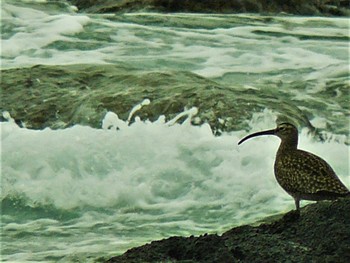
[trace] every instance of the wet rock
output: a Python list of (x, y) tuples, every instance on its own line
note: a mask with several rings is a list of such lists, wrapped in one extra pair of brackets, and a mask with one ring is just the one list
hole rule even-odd
[(91, 1), (81, 0), (72, 0), (72, 3), (84, 12), (103, 13), (129, 12), (138, 11), (182, 12), (229, 13), (240, 13), (244, 12), (255, 13), (281, 13), (281, 12), (299, 15), (326, 15), (345, 16), (349, 15), (349, 0), (313, 0), (309, 1), (295, 0), (289, 1), (273, 0), (269, 1), (263, 0), (214, 0), (210, 1), (204, 0), (126, 0), (122, 1), (104, 0)]
[(2, 76), (0, 112), (8, 111), (13, 119), (21, 126), (34, 129), (42, 129), (48, 127), (53, 129), (66, 128), (77, 124), (90, 126), (96, 128), (101, 128), (103, 118), (108, 111), (116, 112), (123, 121), (127, 119), (132, 108), (147, 98), (151, 101), (150, 105), (144, 107), (136, 114), (143, 120), (156, 121), (160, 115), (165, 115), (168, 121), (186, 109), (197, 107), (199, 111), (196, 119), (192, 120), (194, 124), (209, 123), (216, 135), (224, 131), (240, 130), (249, 128), (248, 122), (251, 118), (253, 113), (262, 111), (266, 108), (271, 109), (301, 125), (313, 128), (305, 116), (296, 106), (285, 101), (282, 92), (280, 95), (266, 91), (224, 85), (189, 72), (148, 72), (112, 65), (81, 65), (49, 66), (39, 65), (34, 67), (2, 70)]
[(301, 209), (301, 217), (292, 219), (287, 214), (278, 219), (271, 220), (267, 223), (263, 223), (258, 226), (252, 226), (248, 225), (236, 227), (219, 236), (215, 234), (196, 237), (173, 237), (128, 250), (125, 254), (107, 260), (108, 263), (141, 262), (257, 262), (350, 262), (350, 198), (345, 198), (333, 202), (325, 201), (309, 205)]

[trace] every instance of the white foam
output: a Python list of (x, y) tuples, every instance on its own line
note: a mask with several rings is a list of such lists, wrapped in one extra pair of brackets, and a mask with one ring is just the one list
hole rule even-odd
[(86, 16), (82, 15), (64, 14), (50, 15), (44, 12), (29, 8), (16, 6), (5, 3), (2, 7), (3, 17), (2, 16), (3, 23), (10, 23), (17, 27), (17, 29), (12, 36), (6, 39), (2, 39), (2, 56), (6, 58), (14, 58), (27, 51), (33, 50), (32, 54), (35, 58), (36, 51), (43, 49), (50, 44), (56, 41), (71, 41), (71, 39), (67, 36), (76, 34), (83, 31), (85, 25), (89, 23), (90, 19)]
[[(118, 132), (109, 130), (98, 130), (87, 127), (75, 126), (69, 129), (56, 131), (48, 129), (36, 131), (16, 127), (14, 123), (2, 123), (3, 174), (2, 197), (15, 193), (21, 193), (34, 203), (51, 204), (63, 209), (69, 209), (82, 206), (104, 207), (132, 205), (147, 208), (164, 203), (163, 210), (173, 209), (173, 205), (180, 210), (190, 208), (195, 200), (201, 203), (197, 205), (220, 203), (224, 206), (244, 206), (254, 214), (259, 214), (255, 207), (258, 203), (251, 203), (250, 199), (260, 195), (265, 196), (268, 201), (280, 200), (279, 208), (272, 208), (271, 213), (281, 209), (285, 206), (284, 193), (280, 191), (272, 175), (272, 163), (279, 140), (272, 138), (258, 139), (237, 148), (236, 143), (242, 135), (242, 132), (223, 135), (218, 138), (213, 136), (209, 126), (195, 127), (184, 124), (155, 123), (139, 121), (128, 126), (126, 122)], [(330, 141), (324, 144), (315, 143), (309, 138), (302, 134), (301, 142), (305, 141), (317, 151), (323, 152), (325, 148), (336, 149), (337, 154), (328, 156), (329, 150), (325, 153), (334, 164), (341, 177), (349, 173), (347, 169), (340, 164), (347, 162), (346, 154), (349, 150), (345, 145)], [(109, 127), (115, 121), (114, 125), (119, 126), (122, 120), (109, 113), (104, 122), (104, 128)], [(262, 128), (268, 119), (261, 121), (261, 115), (254, 123), (254, 127)], [(216, 199), (215, 196), (225, 196), (225, 200)], [(243, 199), (238, 202), (229, 199)], [(208, 198), (207, 191), (213, 195)], [(268, 122), (273, 122), (273, 117)]]
[[(68, 222), (52, 220), (36, 221), (23, 224), (11, 223), (6, 225), (6, 241), (8, 233), (19, 233), (34, 228), (38, 232), (51, 232), (59, 236), (63, 243), (42, 237), (31, 244), (30, 239), (25, 239), (26, 246), (32, 253), (16, 253), (5, 256), (9, 260), (29, 260), (55, 256), (70, 255), (67, 260), (73, 255), (80, 258), (88, 252), (92, 254), (121, 252), (128, 248), (152, 240), (173, 235), (187, 235), (199, 233), (224, 231), (235, 225), (251, 222), (269, 215), (294, 209), (294, 201), (278, 185), (273, 174), (273, 161), (280, 140), (268, 136), (255, 139), (238, 146), (237, 142), (248, 133), (241, 131), (214, 137), (208, 125), (192, 126), (187, 122), (180, 124), (174, 121), (166, 123), (163, 118), (154, 122), (139, 120), (131, 124), (118, 118), (115, 113), (107, 113), (101, 130), (77, 125), (69, 129), (59, 130), (48, 129), (36, 131), (18, 127), (13, 121), (1, 123), (2, 139), (2, 171), (1, 198), (21, 196), (29, 206), (36, 207), (46, 205), (66, 212), (81, 211), (81, 216)], [(349, 147), (338, 140), (331, 139), (324, 143), (315, 142), (303, 129), (300, 138), (300, 148), (316, 153), (329, 162), (345, 184), (349, 186)], [(249, 121), (254, 131), (273, 128), (276, 116), (273, 112), (266, 110)], [(197, 109), (185, 110), (187, 116), (193, 117)], [(6, 248), (18, 252), (16, 245), (11, 246), (5, 241)], [(84, 245), (76, 238), (84, 234)], [(122, 126), (119, 130), (109, 129)]]
[[(57, 14), (53, 15), (33, 9), (20, 7), (5, 3), (3, 7), (3, 22), (16, 27), (2, 42), (2, 67), (6, 68), (35, 65), (35, 64), (116, 63), (133, 67), (154, 70), (188, 70), (206, 77), (221, 77), (228, 73), (252, 74), (267, 74), (287, 71), (308, 71), (300, 78), (307, 79), (313, 78), (313, 72), (330, 72), (338, 67), (342, 70), (349, 65), (345, 55), (348, 48), (346, 42), (336, 37), (347, 37), (348, 31), (345, 26), (346, 19), (324, 18), (273, 17), (272, 22), (267, 23), (263, 22), (263, 17), (248, 15), (158, 14), (129, 14), (125, 16), (163, 16), (175, 19), (204, 19), (221, 20), (224, 26), (226, 21), (239, 21), (228, 28), (216, 28), (216, 29), (173, 27), (154, 24), (148, 25), (126, 22), (116, 22), (103, 15), (90, 16), (78, 14)], [(75, 46), (67, 50), (60, 50), (54, 46), (57, 41), (71, 45), (70, 43), (82, 43), (81, 48)], [(328, 75), (320, 74), (319, 79), (327, 79)], [(78, 35), (84, 31), (84, 38)], [(317, 37), (314, 39), (306, 39), (311, 36)], [(328, 39), (333, 42), (330, 46)], [(279, 78), (286, 78), (282, 74)]]

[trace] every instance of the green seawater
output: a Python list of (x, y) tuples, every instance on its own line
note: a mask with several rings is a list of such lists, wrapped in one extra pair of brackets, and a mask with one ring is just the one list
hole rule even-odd
[[(134, 246), (176, 235), (187, 236), (208, 233), (221, 233), (237, 225), (252, 223), (265, 217), (290, 210), (294, 207), (293, 200), (278, 186), (273, 174), (274, 157), (279, 141), (275, 138), (261, 138), (237, 148), (237, 142), (249, 132), (273, 128), (281, 108), (293, 119), (307, 121), (323, 133), (323, 142), (310, 135), (308, 129), (302, 128), (300, 132), (300, 147), (316, 154), (328, 161), (345, 184), (350, 186), (349, 175), (349, 22), (347, 18), (241, 15), (135, 13), (120, 15), (83, 14), (74, 12), (65, 5), (11, 1), (3, 1), (1, 8), (2, 45), (1, 66), (3, 70), (45, 65), (90, 64), (98, 65), (113, 64), (122, 68), (121, 73), (129, 72), (129, 82), (142, 86), (142, 75), (147, 75), (150, 83), (172, 86), (172, 79), (190, 89), (194, 73), (210, 86), (222, 88), (224, 96), (247, 102), (244, 112), (251, 112), (251, 119), (239, 120), (238, 127), (246, 128), (215, 136), (210, 125), (192, 126), (189, 120), (196, 117), (191, 109), (184, 109), (184, 122), (168, 122), (161, 118), (157, 120), (136, 120), (133, 124), (109, 111), (103, 121), (118, 129), (96, 128), (78, 125), (65, 129), (53, 129), (34, 130), (19, 126), (9, 117), (1, 125), (1, 260), (5, 262), (94, 262), (121, 253)], [(54, 76), (66, 86), (72, 85), (66, 74)], [(105, 73), (106, 83), (110, 83), (107, 72), (96, 72), (96, 76)], [(18, 105), (30, 97), (18, 96)], [(1, 107), (2, 111), (12, 110)]]

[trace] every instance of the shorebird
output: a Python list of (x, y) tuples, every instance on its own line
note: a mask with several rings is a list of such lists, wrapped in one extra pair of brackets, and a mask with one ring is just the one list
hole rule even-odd
[(289, 123), (281, 123), (275, 129), (258, 132), (249, 135), (240, 140), (238, 145), (253, 137), (264, 135), (273, 135), (278, 136), (281, 140), (276, 156), (274, 167), (274, 172), (278, 183), (287, 193), (293, 197), (295, 201), (296, 211), (300, 212), (300, 200), (310, 200), (314, 201), (335, 199), (343, 196), (350, 195), (350, 193), (346, 186), (343, 184), (329, 164), (321, 158), (309, 152), (297, 149), (298, 141), (298, 131), (296, 127)]

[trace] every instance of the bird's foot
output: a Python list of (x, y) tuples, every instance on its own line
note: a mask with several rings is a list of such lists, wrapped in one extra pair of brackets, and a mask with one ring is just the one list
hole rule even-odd
[(283, 220), (287, 222), (293, 222), (299, 219), (300, 217), (300, 210), (291, 210), (291, 211), (287, 213), (283, 216)]

